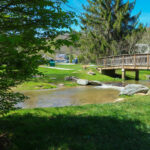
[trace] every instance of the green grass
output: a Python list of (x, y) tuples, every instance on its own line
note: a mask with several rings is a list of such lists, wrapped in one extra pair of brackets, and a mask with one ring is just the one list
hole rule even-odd
[[(142, 80), (147, 80), (146, 76), (149, 75), (150, 75), (150, 71), (145, 70), (141, 70), (140, 72), (139, 70), (139, 79)], [(126, 75), (129, 81), (130, 80), (131, 80), (135, 78), (135, 72), (133, 71), (128, 71), (127, 70)], [(121, 75), (121, 70), (117, 70), (116, 73)]]
[[(72, 70), (60, 70), (47, 68), (39, 67), (39, 71), (43, 73), (45, 75), (43, 76), (38, 78), (34, 78), (29, 81), (24, 83), (20, 85), (15, 89), (20, 90), (29, 90), (46, 89), (53, 88), (57, 87), (60, 83), (64, 84), (66, 86), (76, 86), (78, 85), (74, 82), (66, 81), (63, 79), (67, 76), (74, 76), (82, 79), (95, 80), (103, 82), (121, 82), (122, 80), (118, 76), (121, 76), (121, 70), (115, 72), (119, 75), (115, 77), (116, 78), (101, 74), (96, 70), (96, 66), (92, 66), (90, 67), (86, 70), (84, 70), (80, 64), (74, 65), (64, 65), (56, 64), (56, 67), (71, 69), (74, 69)], [(150, 75), (150, 71), (140, 71), (140, 80), (146, 80), (146, 75)], [(134, 72), (127, 72), (128, 81), (129, 80), (134, 80), (135, 74)], [(97, 74), (93, 76), (87, 74), (89, 70), (91, 70), (95, 72)]]
[[(44, 68), (40, 67), (39, 70), (41, 72), (45, 75), (45, 79), (47, 80), (47, 78), (56, 77), (57, 79), (57, 81), (54, 80), (50, 82), (57, 83), (64, 82), (64, 77), (67, 76), (75, 76), (79, 78), (91, 80), (105, 81), (121, 81), (121, 79), (115, 78), (101, 74), (96, 70), (93, 66), (89, 68), (86, 70), (82, 69), (81, 65), (73, 65), (71, 66), (62, 66), (62, 68), (75, 69), (73, 70), (60, 70), (54, 69)], [(93, 76), (87, 74), (89, 70), (92, 70), (97, 74)]]
[(56, 64), (56, 67), (62, 68), (66, 68), (71, 69), (78, 70), (82, 69), (82, 65), (78, 64), (73, 64), (71, 65), (59, 64), (60, 63)]
[(47, 89), (56, 88), (56, 86), (49, 83), (45, 82), (44, 83), (40, 81), (33, 80), (33, 81), (24, 82), (24, 83), (16, 87), (18, 88), (15, 89), (20, 90), (32, 90)]
[(10, 112), (6, 117), (0, 118), (0, 133), (6, 133), (6, 137), (11, 143), (8, 149), (13, 150), (149, 150), (150, 148), (150, 96), (134, 96), (129, 98), (125, 101), (120, 103), (115, 103), (96, 105), (90, 105), (69, 107), (59, 108), (48, 108), (28, 109), (24, 109)]
[[(57, 108), (45, 108), (27, 109), (23, 109), (15, 111), (12, 111), (4, 117), (0, 117), (0, 149), (2, 145), (6, 147), (10, 150), (150, 150), (150, 96), (133, 96), (131, 97), (124, 97), (127, 99), (123, 102), (117, 103), (101, 104), (97, 105), (95, 104), (91, 105)], [(50, 88), (55, 88), (58, 84), (62, 83), (66, 86), (75, 86), (78, 85), (74, 82), (64, 81), (64, 76), (75, 76), (79, 78), (91, 80), (96, 80), (104, 82), (117, 82), (122, 80), (118, 78), (115, 78), (100, 74), (96, 71), (96, 67), (91, 67), (87, 70), (83, 70), (81, 65), (57, 65), (57, 67), (68, 68), (75, 70), (59, 70), (39, 67), (39, 71), (41, 71), (44, 75), (43, 77), (35, 78), (18, 86), (17, 89), (22, 90), (32, 90)], [(147, 75), (150, 73), (149, 71), (140, 71), (140, 79), (145, 80)], [(128, 79), (134, 79), (134, 72), (127, 72)], [(93, 70), (97, 74), (93, 76), (87, 74), (88, 70)], [(3, 137), (1, 137), (2, 133), (7, 134)], [(117, 71), (118, 74), (121, 74), (121, 71)]]
[[(51, 77), (56, 77), (57, 79), (56, 83), (63, 82), (64, 82), (64, 77), (67, 76), (75, 76), (79, 78), (91, 80), (96, 80), (104, 82), (109, 82), (122, 81), (121, 78), (117, 77), (115, 78), (105, 75), (101, 74), (96, 70), (96, 66), (93, 66), (87, 69), (88, 70), (83, 70), (81, 66), (82, 65), (59, 65), (57, 66), (56, 64), (56, 67), (60, 67), (70, 69), (75, 69), (73, 70), (60, 70), (44, 68), (40, 67), (39, 70), (40, 71), (48, 77), (53, 76)], [(150, 71), (140, 71), (140, 80), (146, 80), (146, 75), (149, 75), (150, 73)], [(135, 72), (129, 71), (127, 71), (126, 75), (129, 81), (130, 80), (134, 80), (135, 76)], [(91, 70), (95, 72), (97, 74), (93, 76), (91, 75), (89, 75), (86, 73), (90, 70)], [(119, 70), (115, 72), (117, 73), (117, 74), (121, 76), (121, 71)], [(54, 83), (55, 81), (56, 80), (52, 81)]]

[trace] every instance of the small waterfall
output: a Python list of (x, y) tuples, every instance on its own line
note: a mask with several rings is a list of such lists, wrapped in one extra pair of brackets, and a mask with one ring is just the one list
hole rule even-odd
[(113, 89), (121, 91), (123, 88), (124, 90), (124, 87), (116, 86), (115, 86), (111, 84), (102, 84), (102, 86), (98, 86), (94, 88), (107, 89)]

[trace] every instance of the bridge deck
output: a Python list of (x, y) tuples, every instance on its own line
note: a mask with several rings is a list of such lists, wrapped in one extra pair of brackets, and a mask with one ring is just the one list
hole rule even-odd
[(137, 54), (135, 55), (129, 55), (115, 56), (103, 58), (100, 59), (100, 65), (102, 68), (103, 69), (123, 69), (121, 68), (128, 69), (150, 69), (150, 54)]
[(140, 70), (150, 70), (150, 54), (138, 54), (134, 55), (126, 55), (118, 56), (114, 56), (103, 58), (100, 59), (100, 62), (101, 70), (107, 71), (111, 70), (111, 71), (113, 70), (122, 69), (123, 75), (122, 73), (122, 78), (126, 77), (125, 76), (125, 71), (128, 70), (133, 70), (137, 72), (136, 73), (137, 79), (138, 77), (138, 73), (137, 71)]

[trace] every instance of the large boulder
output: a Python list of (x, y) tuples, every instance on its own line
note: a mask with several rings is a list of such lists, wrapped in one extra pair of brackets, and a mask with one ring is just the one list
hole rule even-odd
[(88, 85), (89, 81), (84, 79), (78, 79), (77, 82), (77, 84), (85, 86)]
[(142, 93), (146, 94), (149, 90), (149, 88), (143, 85), (137, 84), (127, 84), (129, 85), (125, 86), (123, 90), (121, 90), (120, 95), (132, 95), (136, 93)]
[(101, 82), (97, 81), (89, 81), (88, 85), (99, 86), (103, 85), (102, 84)]

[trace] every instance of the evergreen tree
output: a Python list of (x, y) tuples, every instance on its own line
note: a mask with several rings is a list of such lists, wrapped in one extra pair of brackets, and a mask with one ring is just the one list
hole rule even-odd
[(87, 51), (91, 54), (95, 55), (97, 59), (97, 61), (100, 56), (107, 55), (114, 55), (128, 53), (128, 49), (127, 48), (129, 44), (130, 44), (128, 39), (129, 39), (131, 35), (137, 33), (142, 32), (144, 31), (144, 27), (140, 24), (138, 24), (138, 20), (140, 13), (136, 15), (132, 16), (131, 13), (134, 8), (135, 4), (135, 1), (130, 3), (129, 1), (127, 2), (122, 1), (124, 0), (87, 0), (89, 5), (85, 6), (84, 5), (85, 12), (81, 18), (82, 24), (82, 34), (80, 42), (81, 44), (81, 49)]

